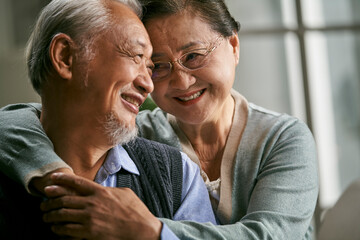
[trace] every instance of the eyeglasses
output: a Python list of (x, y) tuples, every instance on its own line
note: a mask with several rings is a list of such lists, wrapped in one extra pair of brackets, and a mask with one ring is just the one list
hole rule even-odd
[(209, 62), (207, 56), (215, 50), (220, 44), (224, 38), (220, 36), (207, 48), (196, 49), (186, 53), (176, 60), (169, 62), (154, 62), (154, 67), (152, 71), (152, 77), (151, 77), (153, 81), (159, 81), (164, 79), (170, 75), (174, 64), (177, 62), (180, 66), (189, 71), (198, 69), (204, 67)]

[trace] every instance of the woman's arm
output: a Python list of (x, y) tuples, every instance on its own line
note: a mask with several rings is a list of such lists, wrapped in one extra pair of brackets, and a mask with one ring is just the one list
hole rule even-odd
[(306, 125), (297, 121), (286, 121), (278, 124), (267, 132), (257, 127), (252, 131), (248, 132), (251, 139), (248, 144), (242, 144), (243, 148), (239, 149), (238, 155), (243, 155), (238, 160), (234, 169), (234, 178), (232, 194), (232, 214), (228, 224), (218, 226), (187, 221), (177, 222), (166, 219), (161, 220), (181, 239), (262, 239), (287, 239), (292, 240), (311, 239), (311, 233), (309, 227), (315, 208), (318, 192), (318, 186), (316, 152), (314, 140)]
[(16, 181), (24, 185), (28, 192), (35, 193), (34, 189), (29, 185), (33, 185), (31, 181), (35, 179), (37, 190), (42, 192), (42, 188), (48, 180), (40, 178), (56, 170), (62, 169), (65, 172), (72, 172), (71, 168), (57, 156), (54, 150), (53, 145), (45, 133), (40, 122), (41, 104), (13, 104), (0, 109), (0, 171)]

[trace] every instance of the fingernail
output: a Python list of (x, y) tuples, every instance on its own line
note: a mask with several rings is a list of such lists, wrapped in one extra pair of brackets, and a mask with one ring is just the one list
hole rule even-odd
[(44, 189), (45, 191), (50, 190), (50, 191), (56, 188), (56, 185), (48, 185), (50, 186), (46, 186)]
[(63, 174), (64, 176), (64, 174), (60, 172), (55, 172), (57, 173), (53, 173), (51, 176), (54, 178), (58, 178), (62, 176)]

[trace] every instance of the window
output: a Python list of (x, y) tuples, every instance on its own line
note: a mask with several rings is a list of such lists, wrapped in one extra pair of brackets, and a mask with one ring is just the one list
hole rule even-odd
[(360, 176), (360, 68), (360, 14), (360, 1), (353, 0), (226, 0), (230, 11), (241, 24), (242, 28), (239, 34), (240, 38), (240, 63), (237, 70), (237, 76), (234, 87), (252, 102), (277, 111), (291, 114), (307, 122), (315, 137), (318, 147), (320, 184), (319, 209), (322, 210), (332, 206), (340, 195), (351, 182)]

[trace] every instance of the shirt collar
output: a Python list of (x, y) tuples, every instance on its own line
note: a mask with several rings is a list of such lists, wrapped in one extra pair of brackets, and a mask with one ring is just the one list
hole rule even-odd
[(108, 177), (110, 175), (116, 174), (118, 172), (122, 169), (123, 169), (131, 173), (138, 175), (140, 175), (140, 174), (135, 164), (126, 151), (121, 145), (116, 146), (110, 150), (103, 164), (100, 168), (95, 178), (95, 182), (101, 183), (105, 181)]

